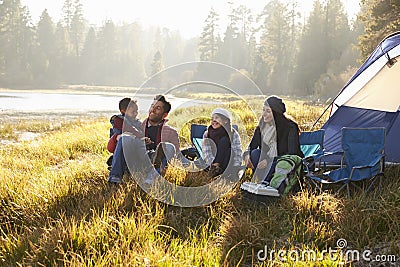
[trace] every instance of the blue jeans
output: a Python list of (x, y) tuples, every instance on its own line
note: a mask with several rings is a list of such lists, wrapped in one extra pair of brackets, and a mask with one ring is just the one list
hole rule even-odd
[[(112, 166), (109, 176), (109, 182), (115, 182), (120, 181), (126, 169), (129, 168), (129, 170), (138, 171), (145, 169), (151, 165), (149, 158), (147, 154), (145, 143), (141, 140), (137, 138), (125, 135), (121, 137), (118, 141), (116, 148), (113, 155)], [(128, 168), (127, 162), (128, 162), (129, 166)]]
[(250, 152), (250, 159), (253, 166), (253, 173), (254, 173), (258, 176), (261, 181), (261, 182), (266, 181), (270, 181), (275, 171), (275, 168), (277, 161), (278, 156), (274, 158), (271, 166), (268, 170), (268, 168), (262, 169), (257, 169), (257, 166), (259, 162), (261, 154), (261, 150), (259, 149), (255, 149), (251, 151)]
[[(118, 142), (113, 156), (112, 167), (110, 171), (109, 178), (109, 182), (120, 182), (125, 171), (128, 169), (132, 172), (138, 171), (149, 170), (152, 166), (154, 162), (153, 160), (153, 156), (155, 153), (148, 152), (145, 145), (144, 141), (132, 136), (126, 135), (122, 135)], [(156, 150), (162, 149), (161, 164), (161, 168), (165, 167), (170, 160), (174, 157), (175, 153), (175, 148), (172, 144), (168, 143), (160, 143)], [(159, 167), (157, 171), (160, 171)]]
[(175, 148), (171, 143), (165, 142), (161, 142), (156, 148), (156, 149), (157, 150), (148, 152), (148, 155), (152, 163), (158, 172), (160, 173), (161, 169), (165, 169), (168, 163), (175, 156), (176, 152)]

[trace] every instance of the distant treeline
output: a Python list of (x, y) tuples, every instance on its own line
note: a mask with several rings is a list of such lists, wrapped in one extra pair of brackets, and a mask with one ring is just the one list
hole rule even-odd
[[(254, 14), (245, 6), (231, 6), (231, 11), (227, 18), (229, 22), (221, 37), (220, 15), (212, 9), (205, 19), (203, 30), (198, 38), (186, 40), (178, 33), (165, 28), (143, 27), (139, 22), (116, 25), (112, 20), (107, 20), (100, 26), (89, 25), (85, 19), (82, 6), (79, 0), (65, 0), (60, 21), (55, 22), (44, 9), (37, 25), (33, 24), (27, 7), (22, 6), (20, 0), (0, 0), (0, 87), (56, 87), (67, 84), (77, 84), (123, 86), (139, 86), (148, 78), (169, 66), (197, 60), (218, 62), (231, 66), (252, 79), (265, 93), (286, 94), (317, 97), (323, 99), (334, 96), (384, 36), (399, 29), (400, 16), (399, 5), (394, 5), (391, 0), (361, 0), (361, 9), (356, 20), (349, 22), (342, 1), (338, 0), (315, 1), (311, 12), (306, 19), (299, 13), (298, 1), (270, 0), (260, 14)], [(225, 82), (238, 84), (240, 92), (246, 93), (246, 83), (240, 88), (242, 75), (220, 78)], [(185, 74), (189, 80), (200, 72), (207, 73), (207, 68)]]

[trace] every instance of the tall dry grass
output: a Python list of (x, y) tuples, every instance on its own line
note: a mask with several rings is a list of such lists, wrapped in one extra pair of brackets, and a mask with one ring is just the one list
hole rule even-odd
[[(400, 225), (400, 194), (399, 167), (387, 168), (381, 191), (374, 191), (367, 195), (355, 191), (352, 198), (327, 192), (322, 194), (307, 188), (298, 193), (272, 203), (259, 203), (244, 199), (238, 187), (210, 205), (200, 207), (184, 208), (166, 205), (155, 200), (142, 191), (130, 176), (124, 177), (125, 183), (117, 188), (111, 187), (106, 183), (108, 172), (105, 164), (108, 154), (105, 149), (109, 125), (107, 117), (89, 122), (77, 121), (53, 130), (45, 130), (43, 135), (32, 141), (5, 145), (0, 148), (0, 265), (5, 266), (343, 266), (341, 259), (331, 260), (323, 251), (329, 248), (335, 248), (337, 239), (343, 238), (347, 240), (349, 248), (363, 250), (368, 248), (375, 254), (399, 255)], [(303, 102), (287, 101), (288, 111), (305, 131), (322, 108), (310, 106)], [(259, 262), (257, 255), (267, 247), (271, 250), (294, 251), (314, 250), (318, 260), (300, 259), (294, 260), (287, 255), (282, 260), (275, 256)], [(248, 109), (239, 102), (231, 102), (229, 107), (234, 110), (236, 118), (244, 118), (248, 132), (254, 129), (258, 114), (252, 115)], [(188, 186), (194, 186), (201, 182), (201, 177), (190, 176), (178, 169), (169, 169), (167, 175), (171, 181)], [(199, 114), (204, 117), (206, 122), (212, 107), (208, 107), (203, 110), (198, 108), (171, 113), (171, 124), (180, 126), (185, 112)], [(259, 99), (250, 99), (255, 106), (258, 113), (262, 104)], [(367, 263), (353, 262), (356, 267)]]

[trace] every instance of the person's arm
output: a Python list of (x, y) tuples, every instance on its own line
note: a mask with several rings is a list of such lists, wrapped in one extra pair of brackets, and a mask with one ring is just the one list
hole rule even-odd
[(110, 153), (114, 153), (118, 140), (118, 138), (117, 140), (118, 134), (115, 133), (109, 140), (107, 145), (107, 149)]
[(179, 136), (176, 130), (172, 129), (171, 134), (171, 143), (174, 145), (176, 153), (178, 153), (180, 150), (180, 143)]
[(167, 125), (164, 125), (161, 130), (161, 142), (168, 142), (173, 144), (175, 148), (176, 153), (178, 153), (180, 150), (180, 142), (179, 137), (177, 131), (173, 128)]
[(117, 115), (114, 115), (113, 118), (113, 128), (115, 128), (122, 132), (123, 128), (123, 124), (124, 120), (123, 118)]
[(243, 157), (247, 166), (251, 167), (250, 156), (250, 152), (255, 149), (260, 148), (261, 148), (261, 132), (260, 127), (257, 126), (253, 134), (251, 141), (249, 145), (243, 154)]
[(291, 155), (297, 155), (302, 157), (304, 155), (299, 155), (301, 152), (300, 148), (299, 135), (299, 131), (297, 125), (293, 123), (290, 128), (288, 135), (288, 154)]
[(123, 132), (125, 133), (127, 132), (135, 136), (135, 137), (142, 138), (145, 136), (141, 127), (141, 122), (139, 121), (129, 121), (127, 118), (125, 122), (123, 125)]
[(234, 166), (241, 166), (242, 164), (242, 146), (240, 137), (237, 131), (235, 129), (234, 131), (232, 143), (233, 161)]
[(215, 157), (212, 152), (212, 145), (215, 145), (212, 139), (208, 138), (207, 136), (207, 132), (208, 131), (204, 132), (203, 137), (202, 151), (204, 159), (207, 165), (211, 165), (215, 158)]

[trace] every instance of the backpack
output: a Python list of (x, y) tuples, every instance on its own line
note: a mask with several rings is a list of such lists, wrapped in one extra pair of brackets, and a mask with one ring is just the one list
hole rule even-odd
[(285, 155), (278, 157), (274, 172), (268, 184), (273, 187), (278, 189), (280, 195), (284, 196), (288, 193), (293, 189), (296, 189), (298, 192), (298, 188), (294, 188), (295, 185), (299, 185), (299, 180), (302, 176), (302, 158), (296, 155)]
[(300, 183), (302, 183), (302, 158), (296, 155), (285, 155), (277, 157), (273, 165), (273, 171), (270, 171), (265, 180), (261, 183), (244, 182), (241, 186), (242, 194), (245, 199), (258, 202), (272, 202), (281, 197), (286, 196), (290, 192), (296, 192), (300, 190)]

